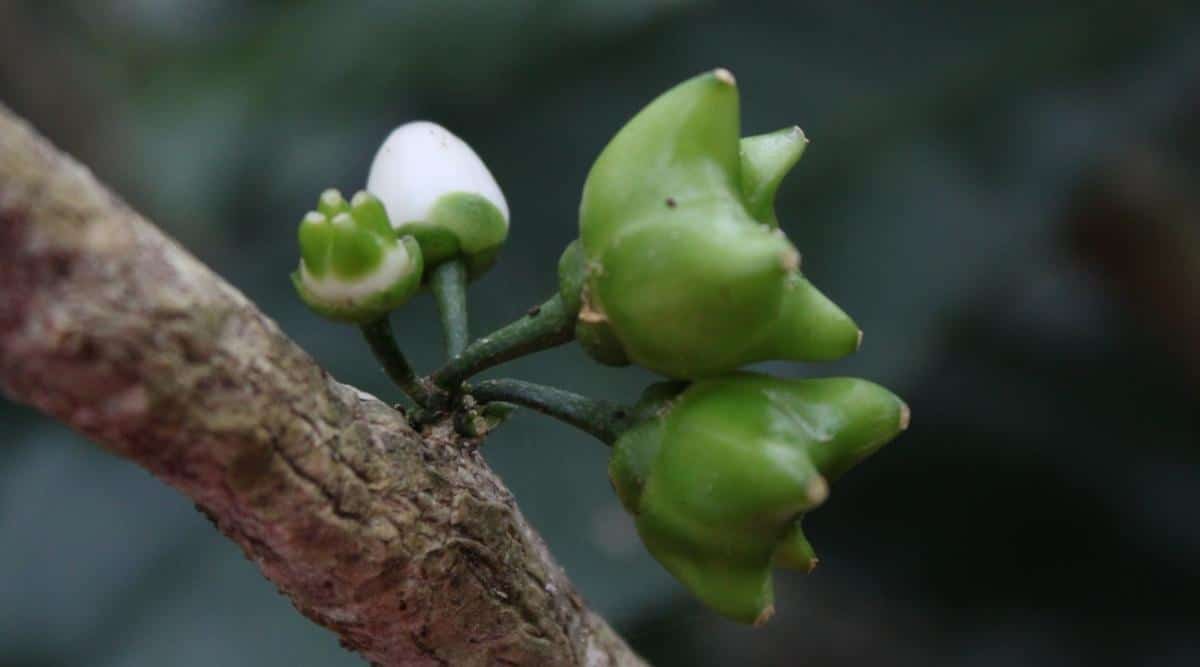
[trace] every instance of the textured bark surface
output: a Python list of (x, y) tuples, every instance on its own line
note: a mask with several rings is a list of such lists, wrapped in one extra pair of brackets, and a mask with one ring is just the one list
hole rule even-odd
[(416, 434), (396, 411), (375, 398), (332, 379), (244, 297), (98, 184), (86, 169), (60, 153), (0, 105), (0, 383), (8, 397), (37, 407), (116, 453), (143, 466), (190, 498), (308, 618), (339, 633), (344, 644), (373, 662), (388, 665), (635, 665), (639, 660), (601, 619), (587, 609), (472, 442), (461, 440), (444, 423)]

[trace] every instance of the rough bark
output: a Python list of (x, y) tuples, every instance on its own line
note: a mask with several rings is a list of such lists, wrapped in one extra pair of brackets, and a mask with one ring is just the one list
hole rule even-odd
[(371, 396), (335, 381), (244, 297), (100, 185), (86, 169), (58, 151), (0, 105), (0, 384), (8, 395), (66, 423), (113, 452), (139, 464), (190, 498), (308, 618), (339, 633), (345, 646), (382, 665), (633, 665), (642, 663), (598, 616), (589, 611), (475, 446), (442, 423), (416, 434), (396, 411)]

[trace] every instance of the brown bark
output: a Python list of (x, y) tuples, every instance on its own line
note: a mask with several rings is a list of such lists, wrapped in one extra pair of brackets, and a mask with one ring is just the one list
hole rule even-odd
[(7, 395), (61, 420), (118, 455), (138, 463), (191, 499), (307, 617), (339, 633), (344, 644), (378, 665), (634, 665), (642, 662), (581, 600), (475, 446), (442, 423), (416, 434), (398, 412), (371, 396), (335, 381), (244, 297), (102, 187), (85, 168), (66, 157), (0, 105), (0, 383)]

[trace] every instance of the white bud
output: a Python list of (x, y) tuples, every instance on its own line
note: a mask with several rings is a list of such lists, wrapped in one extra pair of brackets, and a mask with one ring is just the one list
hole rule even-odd
[(391, 224), (398, 229), (406, 223), (426, 220), (434, 204), (444, 195), (457, 192), (476, 194), (488, 200), (501, 212), (507, 223), (510, 211), (497, 182), (479, 157), (468, 144), (441, 126), (427, 121), (416, 121), (400, 126), (389, 135), (374, 158), (368, 177), (367, 190), (384, 202)]

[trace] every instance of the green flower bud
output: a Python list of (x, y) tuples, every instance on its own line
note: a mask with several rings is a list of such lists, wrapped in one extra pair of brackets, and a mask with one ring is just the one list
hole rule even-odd
[(366, 192), (359, 192), (348, 204), (337, 190), (330, 189), (321, 194), (317, 210), (309, 212), (301, 222), (298, 235), (301, 254), (300, 266), (292, 275), (293, 283), (303, 301), (316, 312), (331, 319), (357, 323), (366, 323), (376, 320), (407, 301), (419, 287), (423, 268), (421, 249), (411, 237), (398, 238), (380, 201)]
[(694, 594), (719, 613), (742, 622), (762, 623), (773, 613), (772, 566), (811, 571), (817, 559), (799, 524), (803, 515), (825, 501), (831, 481), (907, 428), (908, 407), (891, 392), (870, 382), (849, 378), (786, 380), (755, 374), (739, 374), (696, 382), (680, 392), (679, 387), (657, 388), (638, 405), (642, 420), (618, 439), (610, 463), (610, 477), (623, 505), (635, 516), (638, 531), (649, 551)]
[(839, 358), (856, 350), (861, 334), (852, 320), (799, 275), (799, 253), (778, 229), (772, 205), (779, 181), (801, 155), (806, 140), (796, 128), (739, 141), (738, 93), (731, 74), (718, 69), (682, 83), (653, 101), (618, 132), (593, 165), (584, 187), (580, 219), (582, 248), (579, 321), (587, 325), (579, 337), (591, 354), (603, 348), (608, 358), (628, 359), (671, 377), (692, 378), (718, 375), (752, 362), (769, 359), (822, 360)]
[(412, 235), (421, 247), (427, 268), (432, 268), (448, 260), (459, 259), (464, 261), (473, 279), (490, 267), (508, 234), (509, 212), (504, 196), (491, 173), (470, 146), (437, 124), (421, 121), (405, 124), (394, 130), (380, 148), (370, 168), (367, 189), (382, 200), (399, 235)]

